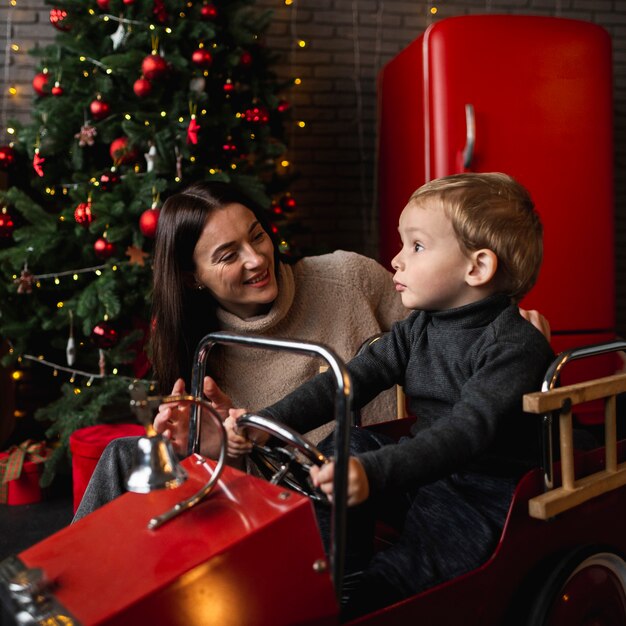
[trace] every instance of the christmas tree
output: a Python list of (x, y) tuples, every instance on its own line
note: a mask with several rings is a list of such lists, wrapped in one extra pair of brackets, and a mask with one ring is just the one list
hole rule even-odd
[(149, 321), (152, 249), (162, 200), (195, 180), (229, 180), (270, 211), (277, 230), (287, 228), (284, 212), (293, 208), (293, 200), (286, 191), (289, 182), (279, 164), (285, 149), (282, 137), (289, 106), (281, 95), (288, 86), (272, 71), (278, 58), (263, 43), (271, 15), (257, 10), (251, 0), (62, 0), (50, 10), (50, 22), (59, 31), (52, 45), (32, 51), (38, 61), (31, 123), (14, 126), (13, 142), (0, 148), (0, 166), (8, 170), (10, 188), (0, 194), (0, 335), (12, 346), (3, 364), (39, 362), (60, 375), (59, 399), (38, 410), (35, 417), (50, 424), (46, 435), (61, 442), (46, 465), (42, 484), (50, 482), (59, 461), (66, 455), (68, 439), (74, 429), (128, 414), (127, 390), (130, 379), (151, 377), (145, 347)]

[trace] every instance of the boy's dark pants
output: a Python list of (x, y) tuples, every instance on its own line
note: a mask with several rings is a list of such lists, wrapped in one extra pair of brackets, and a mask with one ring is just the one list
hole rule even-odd
[[(416, 594), (428, 588), (477, 568), (490, 557), (498, 543), (517, 481), (513, 478), (504, 478), (466, 472), (454, 474), (438, 481), (419, 487), (412, 496), (400, 493), (388, 494), (349, 510), (347, 536), (345, 603), (342, 618), (350, 619)], [(390, 516), (403, 520), (399, 539), (394, 545), (373, 555), (373, 537), (376, 519), (390, 520)], [(354, 455), (392, 443), (389, 439), (362, 429), (354, 429), (351, 434), (350, 453)], [(320, 529), (325, 542), (329, 535), (329, 510), (316, 507)], [(332, 441), (330, 437), (318, 446), (324, 453), (332, 455)]]

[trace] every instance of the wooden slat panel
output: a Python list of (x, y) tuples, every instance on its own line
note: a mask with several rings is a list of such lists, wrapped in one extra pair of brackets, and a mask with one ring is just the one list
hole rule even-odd
[(529, 514), (534, 518), (546, 520), (566, 510), (570, 509), (604, 493), (620, 487), (626, 484), (626, 463), (621, 463), (616, 472), (601, 471), (576, 481), (574, 490), (567, 490), (562, 487), (557, 488), (529, 500)]
[(546, 392), (537, 392), (523, 396), (523, 409), (527, 412), (540, 414), (561, 408), (564, 401), (569, 398), (573, 405), (610, 396), (626, 391), (626, 372), (615, 375), (562, 387)]

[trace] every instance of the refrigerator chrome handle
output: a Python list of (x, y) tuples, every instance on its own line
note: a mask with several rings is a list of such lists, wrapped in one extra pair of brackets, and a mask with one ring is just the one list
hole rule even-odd
[(470, 166), (473, 158), (474, 152), (476, 134), (474, 105), (470, 104), (466, 104), (465, 107), (466, 129), (466, 142), (462, 154), (463, 169), (468, 169)]

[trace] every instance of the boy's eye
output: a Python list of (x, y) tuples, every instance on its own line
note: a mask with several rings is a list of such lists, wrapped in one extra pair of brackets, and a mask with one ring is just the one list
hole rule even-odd
[(414, 250), (415, 252), (419, 252), (423, 250), (424, 249), (423, 245), (417, 242), (414, 245)]

